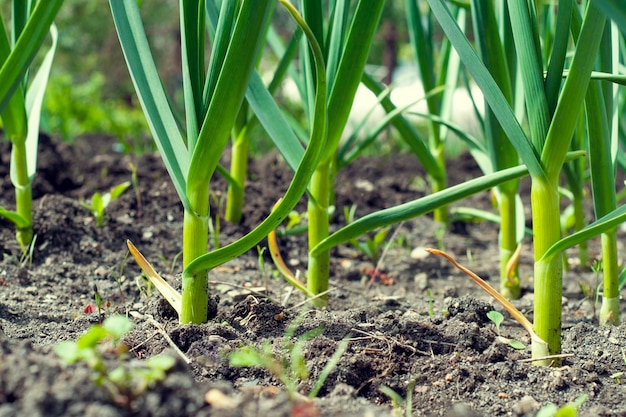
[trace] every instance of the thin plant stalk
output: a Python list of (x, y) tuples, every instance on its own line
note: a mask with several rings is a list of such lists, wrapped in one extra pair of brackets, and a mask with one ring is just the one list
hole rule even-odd
[[(472, 15), (478, 52), (508, 102), (512, 106), (514, 102), (512, 80), (513, 69), (509, 69), (509, 63), (500, 34), (500, 30), (508, 34), (511, 29), (507, 21), (509, 16), (504, 16), (500, 24), (503, 29), (498, 26), (496, 15), (495, 2), (472, 0)], [(500, 293), (508, 299), (518, 299), (521, 293), (519, 275), (516, 261), (512, 266), (512, 258), (522, 238), (518, 234), (518, 215), (517, 210), (518, 190), (518, 182), (514, 180), (500, 185), (496, 188), (497, 198), (500, 214), (499, 248), (500, 252)], [(486, 104), (485, 109), (485, 133), (488, 143), (489, 154), (493, 170), (500, 170), (516, 166), (520, 160), (517, 153), (490, 108)], [(507, 9), (501, 3), (502, 8)]]
[[(370, 46), (382, 12), (384, 0), (369, 0), (358, 2), (347, 36), (343, 34), (344, 27), (340, 24), (348, 11), (346, 5), (337, 4), (335, 9), (341, 13), (335, 16), (335, 23), (328, 47), (330, 52), (328, 69), (330, 93), (328, 100), (328, 138), (324, 153), (312, 177), (309, 192), (308, 212), (309, 226), (309, 248), (312, 248), (328, 236), (328, 209), (330, 204), (334, 179), (332, 166), (343, 131), (347, 122), (352, 103), (364, 69)], [(330, 268), (330, 255), (328, 251), (321, 251), (315, 254), (309, 253), (307, 284), (309, 291), (317, 295), (323, 293), (328, 287)], [(320, 2), (307, 0), (303, 3), (305, 14), (320, 44), (325, 45), (320, 23), (322, 19)], [(313, 299), (312, 304), (317, 307), (324, 307), (327, 303), (327, 295)], [(306, 80), (306, 85), (311, 85), (313, 79), (319, 75), (309, 68)], [(308, 60), (306, 53), (304, 61)]]
[[(594, 206), (596, 218), (600, 218), (617, 209), (617, 203), (615, 186), (616, 178), (616, 156), (613, 156), (613, 143), (617, 141), (616, 134), (616, 129), (611, 129), (614, 114), (611, 110), (613, 106), (614, 85), (604, 84), (600, 81), (591, 81), (586, 98), (586, 105), (587, 123), (589, 135), (589, 157)], [(618, 325), (620, 320), (619, 297), (619, 272), (617, 250), (617, 231), (615, 228), (604, 232), (601, 236), (603, 283), (603, 293), (599, 319), (600, 325)], [(605, 29), (600, 51), (600, 71), (615, 71), (613, 63), (613, 44), (610, 24)]]
[[(419, 71), (420, 80), (425, 92), (431, 91), (446, 83), (446, 94), (451, 95), (456, 87), (456, 80), (458, 76), (458, 66), (448, 66), (452, 49), (445, 38), (440, 51), (440, 58), (438, 62), (433, 47), (435, 43), (432, 22), (432, 14), (429, 10), (423, 14), (416, 0), (406, 0), (405, 5), (411, 45)], [(444, 149), (446, 130), (432, 118), (428, 123), (428, 149), (439, 169), (427, 172), (432, 192), (437, 192), (447, 188), (447, 176), (445, 166), (445, 156)], [(450, 106), (446, 107), (443, 103), (450, 102), (449, 98), (443, 98), (439, 95), (429, 95), (426, 100), (428, 113), (445, 118), (445, 113), (450, 111)], [(444, 226), (448, 223), (448, 207), (440, 207), (433, 212), (434, 220)], [(459, 22), (463, 23), (465, 16), (464, 10), (459, 10)]]
[[(314, 247), (325, 238), (329, 235), (329, 217), (328, 212), (330, 195), (330, 163), (317, 165), (318, 166), (311, 179), (310, 194), (307, 211), (309, 220), (308, 233), (308, 239), (309, 247)], [(323, 251), (318, 254), (310, 254), (308, 260), (308, 267), (307, 286), (309, 293), (317, 295), (326, 292), (328, 288), (328, 279), (330, 272), (330, 255), (329, 251)], [(324, 307), (327, 302), (327, 295), (313, 299), (313, 304), (317, 307)]]
[(250, 136), (251, 126), (244, 126), (239, 132), (235, 132), (231, 149), (231, 156), (230, 175), (232, 179), (229, 183), (227, 194), (227, 201), (225, 215), (225, 219), (233, 223), (238, 223), (241, 221), (243, 208), (244, 207), (245, 185), (248, 168), (248, 154), (250, 142)]

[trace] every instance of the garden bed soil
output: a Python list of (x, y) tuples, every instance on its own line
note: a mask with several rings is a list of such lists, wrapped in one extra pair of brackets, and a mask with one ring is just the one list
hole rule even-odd
[[(486, 317), (488, 310), (503, 310), (446, 261), (418, 249), (443, 245), (447, 251), (497, 287), (498, 278), (497, 226), (486, 222), (454, 223), (440, 240), (430, 216), (423, 216), (395, 227), (377, 275), (370, 272), (374, 266), (354, 248), (344, 245), (332, 251), (331, 284), (328, 310), (308, 310), (300, 306), (304, 298), (272, 273), (272, 262), (266, 255), (267, 278), (261, 273), (256, 249), (210, 272), (211, 291), (218, 308), (206, 325), (180, 325), (157, 291), (141, 292), (140, 268), (128, 256), (125, 240), (130, 239), (165, 277), (175, 282), (180, 266), (182, 207), (157, 155), (127, 156), (112, 152), (112, 139), (95, 136), (80, 138), (73, 147), (42, 137), (38, 174), (34, 183), (34, 221), (37, 240), (31, 259), (22, 259), (11, 224), (0, 221), (0, 416), (393, 416), (402, 412), (380, 388), (387, 387), (404, 399), (410, 389), (412, 416), (534, 416), (538, 409), (550, 403), (560, 406), (587, 395), (579, 411), (582, 416), (626, 416), (626, 387), (617, 373), (626, 371), (624, 351), (625, 327), (598, 327), (591, 301), (580, 292), (581, 283), (596, 283), (595, 274), (573, 263), (564, 278), (563, 309), (563, 365), (557, 368), (537, 367), (525, 361), (530, 357), (529, 338), (507, 314), (500, 333), (527, 345), (518, 351), (499, 341), (495, 327)], [(134, 328), (124, 339), (129, 367), (158, 354), (172, 355), (177, 361), (162, 382), (156, 382), (135, 398), (121, 398), (93, 381), (94, 373), (83, 363), (63, 365), (53, 347), (60, 342), (77, 340), (93, 323), (115, 314), (130, 314)], [(411, 155), (386, 155), (358, 160), (338, 174), (333, 230), (343, 224), (343, 207), (357, 204), (357, 216), (426, 195), (424, 172)], [(348, 346), (315, 399), (308, 403), (298, 396), (290, 398), (282, 384), (262, 367), (238, 368), (229, 365), (228, 355), (247, 345), (269, 344), (279, 355), (288, 328), (298, 319), (292, 343), (309, 330), (322, 327), (323, 333), (305, 342), (302, 351), (310, 377), (298, 383), (297, 392), (306, 396), (335, 351), (347, 337)], [(275, 154), (251, 162), (243, 224), (235, 226), (222, 221), (218, 242), (224, 245), (243, 235), (265, 217), (292, 177), (287, 167)], [(130, 162), (138, 169), (138, 194), (131, 188), (109, 206), (105, 225), (100, 228), (79, 201), (131, 178)], [(527, 237), (520, 262), (524, 296), (514, 304), (532, 318), (532, 248)], [(279, 237), (282, 253), (294, 269), (306, 270), (306, 236)], [(481, 175), (469, 156), (463, 155), (449, 163), (449, 181), (453, 184)], [(14, 207), (8, 171), (9, 146), (2, 142), (0, 171), (0, 206)], [(491, 209), (491, 195), (485, 192), (455, 205)], [(96, 289), (102, 300), (102, 312), (89, 312)], [(211, 189), (223, 197), (227, 183), (216, 177)], [(108, 366), (115, 366), (115, 355), (104, 350)], [(523, 199), (528, 204), (528, 181), (522, 181)], [(590, 243), (591, 256), (598, 257), (598, 241)], [(297, 210), (304, 211), (307, 203), (303, 200)]]

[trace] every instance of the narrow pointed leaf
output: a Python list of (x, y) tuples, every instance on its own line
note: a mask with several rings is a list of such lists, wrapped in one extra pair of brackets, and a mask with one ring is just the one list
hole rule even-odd
[(421, 198), (410, 202), (369, 214), (340, 229), (311, 249), (312, 255), (349, 241), (375, 229), (404, 221), (427, 213), (441, 207), (497, 185), (506, 181), (522, 177), (528, 173), (526, 166), (518, 166), (480, 177)]
[(39, 134), (41, 111), (44, 96), (57, 46), (58, 32), (56, 25), (52, 24), (50, 28), (50, 32), (52, 43), (31, 83), (26, 95), (25, 105), (28, 118), (28, 132), (26, 140), (28, 174), (31, 182), (36, 172), (37, 164), (37, 154)]
[(626, 221), (626, 205), (624, 205), (603, 217), (590, 224), (579, 231), (560, 240), (548, 249), (544, 254), (540, 261), (545, 261), (566, 249), (572, 247), (597, 236), (616, 227)]
[(189, 157), (185, 143), (179, 129), (160, 80), (148, 43), (140, 14), (135, 1), (115, 0), (110, 0), (110, 4), (114, 21), (130, 74), (154, 139), (181, 201), (186, 208), (190, 207), (186, 194), (186, 183), (189, 166)]
[(434, 14), (459, 55), (466, 68), (482, 91), (486, 100), (502, 127), (523, 161), (532, 177), (544, 177), (545, 173), (538, 155), (525, 134), (509, 104), (494, 80), (472, 47), (465, 35), (460, 29), (456, 21), (448, 9), (443, 0), (427, 0)]

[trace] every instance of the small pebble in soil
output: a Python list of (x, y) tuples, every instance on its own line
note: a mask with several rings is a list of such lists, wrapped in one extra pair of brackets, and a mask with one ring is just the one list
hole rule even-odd
[(522, 397), (516, 406), (515, 411), (518, 416), (534, 416), (538, 410), (540, 405), (532, 396), (525, 395), (527, 396)]
[(217, 389), (210, 389), (205, 395), (204, 399), (206, 403), (212, 406), (213, 408), (222, 410), (229, 409), (236, 409), (237, 405), (236, 401), (232, 398), (228, 396), (221, 391)]

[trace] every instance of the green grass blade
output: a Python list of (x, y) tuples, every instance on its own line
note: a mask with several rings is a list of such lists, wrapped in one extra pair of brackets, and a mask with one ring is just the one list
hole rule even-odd
[(337, 73), (345, 42), (345, 34), (347, 29), (349, 12), (350, 1), (342, 0), (337, 0), (334, 5), (331, 18), (330, 27), (327, 38), (328, 54), (326, 69), (329, 82), (329, 91), (332, 90), (334, 81)]
[[(407, 12), (407, 21), (413, 54), (417, 62), (419, 69), (419, 74), (425, 91), (433, 90), (437, 85), (435, 73), (435, 61), (432, 41), (423, 25), (431, 18), (428, 14), (422, 15), (418, 2), (414, 0), (406, 0), (405, 5)], [(437, 96), (432, 96), (427, 102), (428, 109), (430, 114), (439, 114), (440, 98)]]
[(623, 205), (612, 212), (588, 225), (579, 231), (568, 236), (558, 241), (547, 250), (545, 252), (539, 261), (546, 261), (565, 250), (569, 248), (591, 239), (605, 232), (615, 228), (626, 221), (626, 205)]
[(110, 0), (114, 22), (131, 77), (154, 139), (181, 201), (186, 208), (191, 208), (186, 194), (187, 173), (189, 168), (189, 155), (183, 138), (180, 132), (159, 78), (157, 69), (151, 54), (143, 25), (136, 2), (120, 0)]
[(0, 207), (0, 218), (4, 218), (12, 222), (18, 229), (25, 228), (30, 226), (30, 222), (15, 211), (11, 211)]
[(255, 72), (252, 76), (247, 90), (246, 99), (262, 125), (289, 166), (295, 172), (304, 154), (304, 150), (295, 134), (284, 117), (280, 109), (263, 83), (259, 75)]
[[(408, 121), (404, 116), (393, 117), (392, 124), (422, 164), (429, 175), (434, 178), (438, 179), (443, 177), (443, 172), (441, 172), (441, 168), (426, 145), (426, 141)], [(374, 79), (371, 75), (363, 72), (362, 80), (363, 84), (373, 93), (378, 96), (383, 92), (383, 88), (381, 84)], [(388, 114), (395, 111), (396, 107), (388, 96), (383, 98), (380, 104)]]
[(559, 3), (558, 9), (554, 42), (546, 77), (545, 84), (546, 97), (548, 102), (548, 107), (550, 114), (553, 114), (557, 104), (560, 89), (562, 81), (562, 75), (568, 48), (569, 39), (569, 31), (573, 8), (573, 1), (565, 1)]
[(209, 17), (210, 25), (210, 31), (214, 32), (213, 44), (213, 48), (209, 62), (208, 71), (203, 94), (203, 115), (208, 108), (216, 86), (220, 73), (222, 64), (225, 58), (229, 44), (231, 34), (236, 16), (237, 5), (238, 1), (226, 1), (222, 2), (221, 10), (218, 11), (216, 6), (213, 1), (207, 1), (206, 5)]
[[(25, 155), (24, 141), (26, 140), (28, 126), (25, 108), (23, 91), (21, 82), (17, 82), (15, 90), (9, 98), (5, 105), (0, 111), (0, 116), (2, 119), (5, 136), (11, 141), (14, 147), (18, 146), (21, 148), (17, 151), (23, 153), (19, 159), (14, 156), (11, 165), (13, 168), (16, 163), (20, 165), (18, 168), (18, 173), (10, 175), (14, 185), (24, 185), (28, 183), (27, 169), (24, 165), (26, 160)], [(4, 22), (0, 20), (0, 61), (5, 62), (12, 52), (11, 50), (10, 43), (5, 31)], [(17, 174), (20, 178), (16, 178)]]
[(421, 198), (401, 205), (386, 209), (367, 215), (340, 229), (311, 249), (311, 254), (326, 250), (338, 245), (349, 241), (375, 229), (404, 221), (427, 213), (439, 207), (459, 200), (507, 181), (525, 176), (529, 172), (525, 166), (518, 166), (480, 177)]
[(527, 0), (512, 0), (508, 2), (511, 19), (511, 26), (523, 81), (525, 100), (531, 136), (531, 141), (537, 153), (541, 154), (550, 121), (546, 96), (544, 90), (543, 68), (538, 37), (535, 25), (536, 19)]
[(11, 46), (14, 47), (27, 22), (33, 4), (33, 0), (12, 0), (11, 3), (11, 29), (12, 27), (11, 36)]
[(464, 33), (460, 29), (454, 18), (442, 0), (427, 0), (434, 14), (468, 70), (481, 90), (487, 102), (524, 163), (528, 168), (530, 175), (534, 177), (541, 177), (545, 175), (544, 170), (540, 161), (538, 155), (526, 136), (513, 111), (496, 83), (472, 47)]

